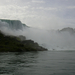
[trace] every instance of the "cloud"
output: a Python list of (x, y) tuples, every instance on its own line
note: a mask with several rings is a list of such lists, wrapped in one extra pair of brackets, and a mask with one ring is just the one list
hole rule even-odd
[(75, 9), (75, 6), (69, 6), (66, 8), (71, 9)]
[(47, 10), (59, 10), (55, 7), (38, 7), (35, 9)]
[[(52, 13), (53, 9), (56, 13), (55, 9), (56, 11), (57, 9), (58, 8), (54, 8), (48, 7), (49, 8), (39, 7), (35, 7), (35, 9), (31, 9), (33, 8), (30, 6), (22, 6), (22, 7), (14, 5), (15, 6), (11, 5), (6, 5), (8, 6), (1, 6), (0, 8), (0, 12), (1, 10), (0, 15), (1, 17), (7, 19), (5, 18), (10, 19), (16, 19), (21, 20), (21, 21), (29, 26), (43, 29), (58, 29), (62, 27), (64, 24), (65, 26), (65, 23), (62, 18), (58, 17), (57, 15)], [(43, 9), (39, 11), (39, 10), (36, 9)], [(50, 11), (49, 13), (47, 12)], [(42, 11), (43, 10), (45, 11)]]
[[(16, 6), (16, 5), (14, 6), (13, 5), (7, 5), (7, 6), (0, 6), (0, 10), (1, 12), (0, 12), (0, 16), (1, 16), (5, 18), (4, 16), (7, 16), (7, 18), (12, 18), (13, 19), (14, 18), (14, 19), (19, 19), (17, 17), (19, 17), (19, 16), (21, 17), (22, 14), (24, 16), (23, 14), (27, 14), (29, 12), (27, 11), (29, 7), (29, 6), (24, 6), (24, 7)], [(9, 17), (9, 16), (11, 16)], [(16, 16), (14, 17), (14, 16)], [(7, 13), (7, 14), (6, 14)], [(16, 17), (16, 18), (15, 18)]]
[[(60, 3), (60, 8), (59, 5), (60, 0), (57, 1), (57, 3), (54, 3), (55, 0), (54, 1), (52, 0), (47, 1), (45, 0), (16, 0), (16, 3), (15, 0), (12, 1), (12, 4), (11, 1), (11, 0), (6, 1), (4, 0), (1, 1), (1, 0), (0, 1), (0, 18), (7, 19), (16, 19), (21, 20), (21, 21), (29, 26), (38, 28), (47, 29), (51, 29), (58, 28), (58, 29), (62, 27), (65, 27), (66, 24), (66, 27), (68, 23), (68, 25), (71, 24), (72, 20), (68, 21), (65, 20), (65, 19), (68, 15), (71, 20), (71, 16), (72, 16), (72, 19), (74, 14), (74, 13), (72, 15), (69, 13), (72, 13), (73, 11), (69, 10), (71, 9), (74, 9), (75, 7), (75, 6), (70, 6), (69, 4), (69, 6), (64, 4), (64, 5)], [(75, 23), (74, 21), (73, 24)], [(1, 5), (2, 4), (4, 5)]]
[(41, 0), (32, 0), (33, 3), (45, 3), (45, 1)]

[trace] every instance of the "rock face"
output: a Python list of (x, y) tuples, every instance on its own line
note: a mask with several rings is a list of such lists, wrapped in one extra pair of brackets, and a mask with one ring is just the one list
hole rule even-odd
[(26, 26), (27, 27), (26, 25), (21, 23), (21, 21), (17, 20), (11, 20), (1, 19), (0, 18), (1, 22), (6, 23), (8, 24), (6, 25), (12, 29), (16, 29), (16, 30), (20, 29), (24, 29), (22, 28)]
[(33, 50), (40, 51), (46, 51), (47, 49), (42, 47), (38, 45), (39, 44), (31, 40), (25, 40), (21, 42), (28, 48), (30, 48), (30, 51), (32, 47)]
[(18, 38), (22, 41), (26, 40), (26, 37), (22, 35), (18, 36)]
[[(44, 51), (48, 50), (44, 48), (38, 45), (38, 44), (31, 40), (27, 40), (23, 41), (22, 39), (24, 39), (24, 37), (22, 36), (18, 37), (12, 36), (5, 36), (1, 31), (0, 33), (0, 52), (18, 52), (31, 51)], [(20, 39), (21, 38), (21, 41)]]

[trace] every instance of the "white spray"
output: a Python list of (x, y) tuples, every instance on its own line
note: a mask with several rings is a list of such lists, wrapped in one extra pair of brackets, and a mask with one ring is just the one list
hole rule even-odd
[(17, 30), (13, 29), (10, 28), (8, 23), (0, 21), (0, 30), (6, 34), (7, 35), (15, 35), (16, 36), (21, 35), (26, 36), (27, 39), (31, 39), (38, 43), (40, 45), (48, 49), (49, 50), (75, 50), (75, 34), (71, 34), (68, 32), (61, 32), (54, 30), (47, 30), (32, 28), (28, 28), (24, 27), (22, 30), (20, 29)]

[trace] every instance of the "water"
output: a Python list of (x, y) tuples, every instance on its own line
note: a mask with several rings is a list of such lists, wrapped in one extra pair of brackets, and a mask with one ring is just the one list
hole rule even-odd
[(32, 52), (16, 53), (9, 53), (11, 52), (7, 53), (0, 53), (0, 75), (75, 75), (75, 51), (40, 51), (36, 52)]

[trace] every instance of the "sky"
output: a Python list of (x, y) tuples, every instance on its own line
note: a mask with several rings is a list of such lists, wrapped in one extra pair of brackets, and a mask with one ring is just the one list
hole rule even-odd
[(31, 27), (43, 29), (49, 30), (52, 29), (61, 29), (65, 27), (71, 27), (75, 28), (75, 0), (0, 0), (0, 18), (3, 19), (19, 20), (23, 23), (24, 23), (29, 26)]

